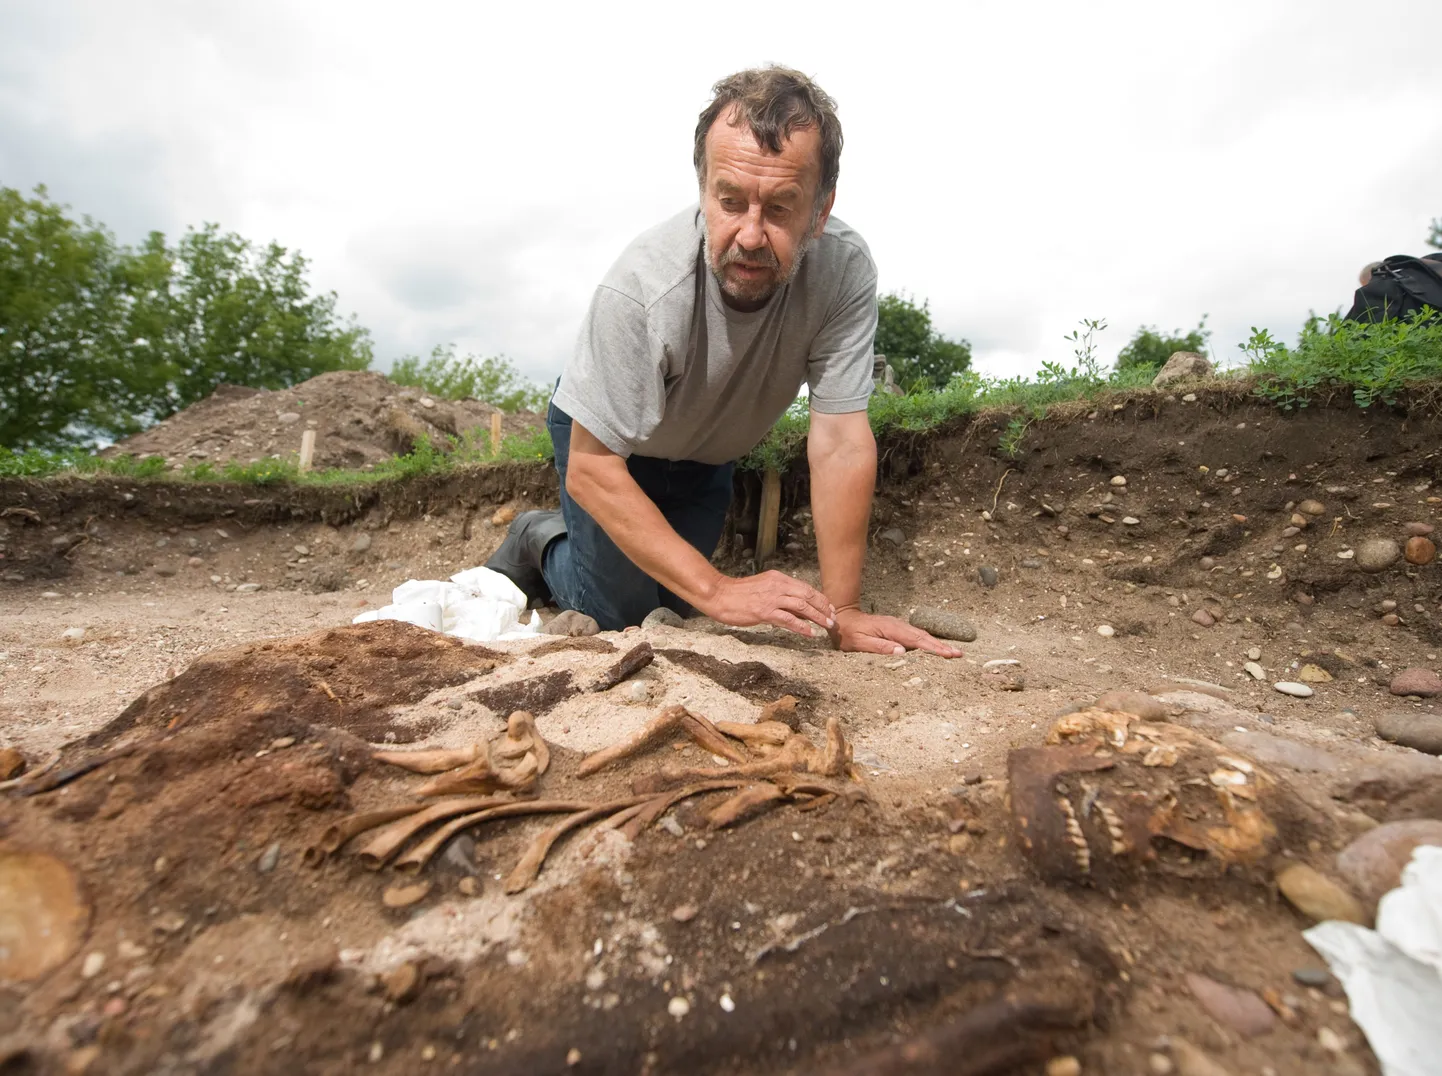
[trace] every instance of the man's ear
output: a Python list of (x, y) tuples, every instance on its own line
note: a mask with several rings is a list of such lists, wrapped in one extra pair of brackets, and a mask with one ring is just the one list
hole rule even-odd
[(812, 239), (818, 239), (822, 234), (835, 202), (835, 191), (833, 190), (827, 197), (821, 211), (818, 216), (816, 224), (812, 232)]

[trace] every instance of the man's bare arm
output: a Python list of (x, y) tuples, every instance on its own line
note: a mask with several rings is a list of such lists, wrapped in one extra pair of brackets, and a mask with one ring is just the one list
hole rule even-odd
[(769, 622), (807, 636), (813, 634), (812, 623), (826, 630), (834, 627), (834, 609), (826, 597), (805, 583), (774, 571), (737, 579), (725, 576), (672, 528), (658, 508), (631, 476), (625, 462), (574, 419), (566, 481), (567, 492), (602, 528), (615, 544), (640, 568), (667, 589), (714, 619), (737, 627)]
[(812, 411), (808, 441), (812, 508), (821, 569), (822, 589), (836, 609), (835, 641), (841, 649), (880, 653), (899, 653), (908, 648), (921, 648), (945, 657), (959, 657), (963, 652), (896, 618), (866, 614), (860, 610), (861, 585), (876, 467), (876, 448), (866, 411), (836, 415)]

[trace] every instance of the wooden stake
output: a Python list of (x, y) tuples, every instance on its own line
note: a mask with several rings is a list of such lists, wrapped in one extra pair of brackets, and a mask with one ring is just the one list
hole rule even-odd
[(302, 474), (310, 471), (312, 466), (316, 441), (316, 431), (312, 429), (307, 429), (303, 432), (299, 457), (298, 470)]
[(775, 469), (767, 468), (763, 475), (755, 555), (755, 565), (758, 572), (762, 568), (765, 562), (775, 551), (777, 544), (780, 504), (780, 475)]
[(491, 453), (494, 457), (499, 454), (502, 437), (502, 415), (498, 410), (490, 415), (490, 447)]

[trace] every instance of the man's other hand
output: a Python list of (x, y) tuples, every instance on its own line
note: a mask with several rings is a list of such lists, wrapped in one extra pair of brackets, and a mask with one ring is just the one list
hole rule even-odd
[(836, 625), (831, 634), (838, 649), (845, 651), (900, 655), (909, 649), (919, 649), (947, 658), (961, 657), (963, 651), (895, 617), (867, 614), (855, 608), (839, 610), (835, 616)]
[(805, 583), (772, 569), (757, 575), (738, 578), (722, 577), (714, 592), (695, 604), (699, 610), (719, 622), (733, 626), (746, 627), (766, 623), (782, 627), (808, 637), (813, 637), (835, 628), (835, 611), (830, 601), (821, 593)]

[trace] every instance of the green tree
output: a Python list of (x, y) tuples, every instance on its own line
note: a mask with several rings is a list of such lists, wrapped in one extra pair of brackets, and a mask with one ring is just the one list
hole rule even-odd
[(119, 246), (105, 229), (86, 218), (78, 223), (40, 187), (32, 197), (0, 187), (0, 446), (53, 448), (124, 436), (198, 401), (224, 381), (261, 388), (283, 388), (329, 370), (366, 368), (373, 354), (367, 331), (336, 316), (334, 293), (310, 294), (306, 259), (273, 243), (262, 249), (213, 225), (190, 231), (171, 247), (157, 231), (136, 249)]
[(1121, 371), (1143, 368), (1159, 371), (1174, 351), (1185, 351), (1206, 353), (1211, 332), (1206, 326), (1205, 314), (1196, 328), (1184, 334), (1179, 328), (1169, 335), (1161, 334), (1156, 327), (1142, 326), (1118, 354), (1117, 369)]
[(458, 359), (453, 345), (435, 347), (428, 358), (423, 360), (416, 356), (406, 356), (396, 361), (389, 376), (395, 383), (419, 387), (435, 397), (456, 400), (470, 398), (488, 403), (505, 411), (529, 410), (538, 411), (545, 407), (551, 394), (550, 388), (532, 383), (524, 379), (509, 360), (500, 356), (481, 358), (471, 354)]
[(952, 377), (968, 369), (971, 361), (970, 344), (964, 340), (951, 340), (937, 333), (933, 327), (928, 302), (917, 305), (910, 299), (898, 293), (887, 293), (878, 298), (878, 325), (874, 346), (875, 351), (886, 356), (896, 373), (898, 383), (909, 392), (944, 388)]
[(119, 417), (114, 382), (123, 372), (114, 362), (113, 346), (124, 311), (117, 285), (115, 240), (87, 218), (76, 223), (38, 187), (30, 199), (13, 189), (0, 188), (0, 444), (16, 448), (54, 448), (77, 440), (86, 428), (105, 429)]
[(1435, 218), (1431, 223), (1430, 230), (1430, 234), (1427, 240), (1428, 245), (1435, 249), (1442, 250), (1442, 217)]
[(171, 248), (161, 233), (153, 233), (138, 250), (125, 252), (124, 267), (131, 304), (128, 351), (137, 369), (137, 393), (149, 419), (161, 419), (211, 394), (222, 382), (260, 388), (288, 387), (327, 371), (367, 369), (374, 357), (368, 331), (337, 316), (335, 293), (311, 294), (306, 277), (307, 259), (273, 242), (262, 248), (232, 233), (222, 233), (216, 224), (190, 230)]

